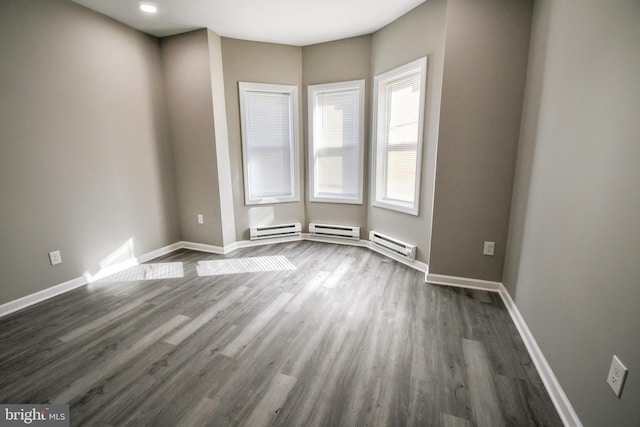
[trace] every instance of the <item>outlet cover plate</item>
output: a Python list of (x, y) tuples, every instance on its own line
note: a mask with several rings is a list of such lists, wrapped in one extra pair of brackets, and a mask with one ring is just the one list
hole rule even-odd
[(622, 390), (628, 371), (627, 369), (618, 358), (616, 355), (614, 355), (612, 361), (610, 369), (607, 380), (607, 382), (615, 394), (618, 398), (620, 397)]
[(54, 251), (50, 252), (49, 251), (49, 256), (50, 262), (52, 266), (62, 263), (61, 255), (59, 250)]
[(495, 242), (487, 241), (484, 242), (483, 255), (494, 256), (495, 252)]

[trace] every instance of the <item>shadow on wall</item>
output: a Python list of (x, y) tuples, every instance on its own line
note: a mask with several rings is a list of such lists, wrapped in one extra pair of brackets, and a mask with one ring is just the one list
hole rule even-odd
[(547, 58), (547, 46), (549, 38), (550, 16), (553, 3), (548, 8), (534, 7), (532, 22), (536, 24), (532, 31), (527, 70), (528, 78), (526, 82), (524, 104), (519, 138), (515, 179), (513, 190), (503, 281), (504, 284), (515, 301), (517, 294), (518, 274), (520, 265), (522, 244), (525, 233), (533, 166), (535, 159), (536, 143), (538, 132), (540, 111), (545, 87), (544, 83)]

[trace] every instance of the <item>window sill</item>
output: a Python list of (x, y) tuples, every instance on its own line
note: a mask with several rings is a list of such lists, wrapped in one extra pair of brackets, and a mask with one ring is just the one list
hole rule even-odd
[(414, 206), (405, 206), (398, 204), (382, 201), (376, 201), (372, 203), (372, 206), (385, 209), (391, 210), (410, 215), (417, 216), (419, 215), (419, 210), (417, 206), (413, 207)]

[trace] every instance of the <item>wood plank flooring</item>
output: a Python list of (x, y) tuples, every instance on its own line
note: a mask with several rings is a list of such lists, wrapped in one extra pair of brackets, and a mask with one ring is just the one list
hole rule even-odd
[[(0, 403), (70, 403), (72, 425), (177, 426), (560, 426), (561, 422), (498, 294), (424, 284), (424, 275), (367, 249), (313, 242), (295, 242), (243, 249), (226, 256), (179, 250), (154, 261), (152, 280), (140, 280), (139, 274), (113, 276), (0, 319)], [(296, 269), (220, 275), (198, 276), (199, 261), (284, 256)], [(184, 277), (162, 279), (162, 263), (181, 263)]]

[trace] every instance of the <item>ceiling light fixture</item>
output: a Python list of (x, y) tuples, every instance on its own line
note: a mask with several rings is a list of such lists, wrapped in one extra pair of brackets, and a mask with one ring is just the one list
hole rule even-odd
[(157, 8), (154, 4), (146, 2), (142, 3), (141, 2), (138, 6), (141, 11), (152, 14), (157, 12)]

